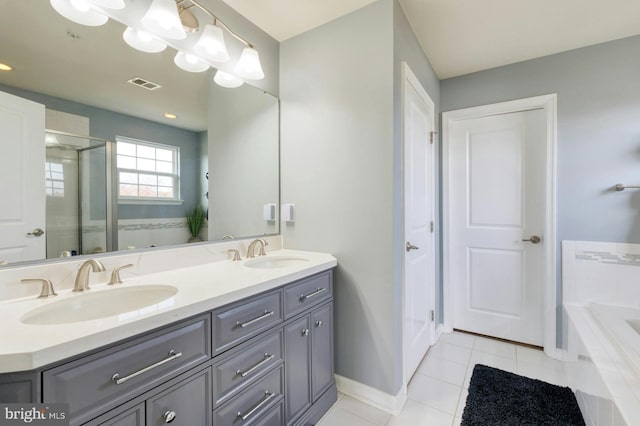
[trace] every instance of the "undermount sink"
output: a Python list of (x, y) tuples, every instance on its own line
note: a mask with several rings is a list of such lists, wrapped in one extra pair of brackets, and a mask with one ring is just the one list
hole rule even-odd
[(69, 298), (53, 302), (44, 306), (31, 310), (22, 316), (21, 323), (42, 325), (72, 323), (103, 318), (118, 315), (124, 318), (154, 311), (174, 304), (174, 297), (178, 291), (176, 287), (165, 285), (146, 285), (115, 288), (94, 293), (90, 291), (79, 294), (75, 294)]
[(244, 265), (250, 268), (263, 269), (270, 269), (283, 268), (293, 266), (298, 266), (309, 261), (307, 259), (299, 257), (277, 256), (267, 256), (247, 261)]

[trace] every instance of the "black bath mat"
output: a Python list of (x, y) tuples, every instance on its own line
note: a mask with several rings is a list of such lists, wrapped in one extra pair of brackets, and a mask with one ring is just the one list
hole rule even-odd
[(462, 426), (481, 425), (519, 426), (526, 425), (585, 425), (581, 413), (574, 395), (570, 388), (557, 386), (538, 380), (528, 378), (483, 365), (478, 364), (474, 368), (469, 388), (469, 392), (463, 414), (462, 421)]

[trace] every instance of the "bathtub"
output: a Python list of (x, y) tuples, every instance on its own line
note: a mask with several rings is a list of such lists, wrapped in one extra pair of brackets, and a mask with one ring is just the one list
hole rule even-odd
[(611, 338), (618, 346), (638, 376), (640, 376), (640, 307), (630, 307), (595, 303), (590, 304), (591, 311)]

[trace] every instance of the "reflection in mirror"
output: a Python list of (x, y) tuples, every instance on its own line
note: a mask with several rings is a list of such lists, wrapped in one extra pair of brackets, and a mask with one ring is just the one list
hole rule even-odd
[[(42, 134), (35, 149), (43, 152), (30, 155), (25, 149), (7, 148), (25, 143), (11, 118), (0, 117), (1, 147), (8, 157), (0, 170), (0, 197), (13, 192), (32, 178), (42, 184), (37, 191), (24, 191), (20, 196), (37, 198), (34, 218), (21, 217), (15, 205), (24, 206), (23, 201), (0, 206), (0, 220), (22, 226), (14, 234), (26, 240), (20, 244), (5, 237), (11, 233), (2, 227), (0, 234), (0, 261), (14, 262), (58, 257), (70, 254), (90, 254), (119, 250), (186, 243), (191, 237), (185, 216), (198, 205), (209, 215), (199, 235), (202, 240), (217, 240), (231, 234), (234, 238), (278, 233), (279, 191), (279, 106), (277, 98), (245, 84), (235, 89), (218, 87), (213, 81), (214, 69), (201, 73), (188, 73), (176, 67), (173, 61), (175, 51), (147, 54), (131, 49), (122, 39), (123, 25), (111, 20), (100, 28), (85, 27), (66, 20), (55, 12), (48, 2), (23, 1), (15, 3), (13, 14), (0, 14), (0, 37), (3, 41), (0, 62), (10, 64), (14, 71), (0, 72), (0, 91), (14, 97), (0, 97), (2, 106), (12, 106), (16, 99), (28, 100), (44, 106), (42, 124), (33, 126)], [(38, 250), (27, 247), (35, 240), (47, 241)], [(39, 228), (45, 230), (42, 237), (34, 238), (32, 231)], [(33, 27), (38, 27), (38, 38), (33, 35)], [(149, 91), (152, 82), (159, 86)]]

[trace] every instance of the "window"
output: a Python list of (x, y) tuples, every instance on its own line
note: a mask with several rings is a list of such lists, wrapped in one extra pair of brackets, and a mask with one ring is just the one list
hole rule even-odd
[(121, 137), (117, 137), (118, 194), (120, 202), (146, 202), (171, 203), (180, 201), (179, 184), (179, 148), (177, 147), (130, 139)]
[(52, 162), (45, 162), (45, 190), (47, 196), (56, 197), (64, 197), (64, 172), (62, 163)]

